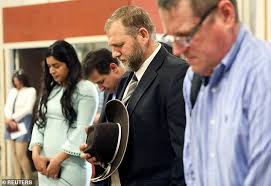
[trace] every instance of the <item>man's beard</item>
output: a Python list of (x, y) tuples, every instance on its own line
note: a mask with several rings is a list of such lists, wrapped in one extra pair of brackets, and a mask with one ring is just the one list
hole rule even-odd
[(138, 70), (143, 63), (144, 61), (143, 62), (143, 57), (144, 53), (140, 45), (136, 40), (133, 47), (133, 52), (131, 56), (129, 56), (128, 61), (128, 65), (129, 69), (135, 72)]

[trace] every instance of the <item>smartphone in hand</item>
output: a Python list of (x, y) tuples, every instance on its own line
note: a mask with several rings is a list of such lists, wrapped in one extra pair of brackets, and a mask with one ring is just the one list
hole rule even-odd
[[(61, 177), (61, 173), (62, 167), (60, 167), (60, 169), (58, 173), (57, 178), (60, 178)], [(48, 166), (50, 163), (51, 162), (47, 162), (46, 167), (48, 167)]]

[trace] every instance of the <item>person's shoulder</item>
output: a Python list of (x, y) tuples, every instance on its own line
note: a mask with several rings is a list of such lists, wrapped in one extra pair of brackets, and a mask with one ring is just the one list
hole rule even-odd
[[(246, 61), (250, 61), (250, 65), (252, 66), (257, 65), (260, 63), (269, 63), (271, 59), (271, 50), (270, 46), (268, 46), (267, 42), (257, 38), (250, 33), (248, 33), (245, 38), (240, 47), (240, 49), (238, 55), (241, 59), (245, 59)], [(240, 60), (241, 62), (245, 60)]]
[(188, 67), (188, 64), (187, 63), (183, 58), (177, 57), (173, 55), (168, 55), (167, 57), (167, 61), (171, 64), (179, 65), (180, 66), (184, 66)]
[(186, 72), (189, 66), (187, 62), (184, 59), (180, 58), (177, 57), (170, 54), (166, 56), (166, 60), (165, 60), (163, 65), (164, 67), (165, 68), (169, 70), (174, 72), (174, 71), (179, 72)]
[(163, 48), (161, 48), (160, 51), (160, 56), (165, 56), (163, 57), (164, 59), (164, 65), (169, 66), (178, 66), (186, 68), (188, 68), (188, 65), (185, 60), (179, 57), (177, 57), (172, 54), (168, 52)]
[(17, 94), (17, 89), (14, 87), (13, 87), (9, 90), (8, 95), (8, 96), (12, 96)]
[(18, 90), (14, 87), (12, 87), (9, 92), (12, 93), (18, 92), (16, 91)]
[(78, 93), (79, 93), (83, 95), (92, 95), (96, 93), (97, 93), (97, 89), (93, 83), (87, 80), (82, 80), (77, 83), (77, 87)]
[(268, 69), (269, 72), (271, 69), (271, 51), (270, 47), (268, 47), (267, 43), (255, 37), (248, 34), (248, 35), (244, 40), (242, 44), (241, 44), (235, 59), (234, 64), (231, 68), (234, 68), (242, 71), (243, 72), (239, 75), (242, 76), (248, 76), (246, 77), (252, 76), (255, 72), (255, 76), (257, 74), (261, 74), (262, 77), (264, 71)]
[(25, 90), (29, 92), (36, 93), (36, 89), (33, 87), (25, 87)]

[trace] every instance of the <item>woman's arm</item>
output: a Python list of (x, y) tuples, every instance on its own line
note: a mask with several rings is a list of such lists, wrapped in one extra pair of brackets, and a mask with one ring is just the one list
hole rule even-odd
[(38, 172), (40, 172), (42, 174), (47, 176), (48, 175), (47, 170), (47, 165), (49, 162), (50, 161), (49, 158), (45, 157), (46, 156), (41, 156), (40, 154), (42, 147), (38, 145), (34, 145), (32, 149), (32, 158), (35, 166)]

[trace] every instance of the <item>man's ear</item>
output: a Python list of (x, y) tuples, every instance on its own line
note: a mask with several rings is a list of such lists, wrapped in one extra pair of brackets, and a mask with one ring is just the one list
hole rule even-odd
[(118, 70), (118, 65), (114, 63), (110, 63), (110, 70), (113, 72), (117, 72)]
[(235, 12), (235, 9), (232, 3), (228, 1), (220, 1), (220, 3), (218, 5), (219, 12), (222, 17), (223, 17), (223, 21), (227, 26), (232, 27), (235, 23), (238, 16), (237, 15), (236, 16), (237, 12)]
[(144, 42), (144, 43), (149, 41), (150, 37), (150, 35), (148, 31), (143, 27), (141, 27), (138, 31), (138, 36), (140, 40)]

